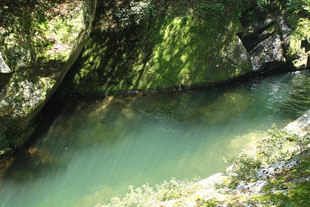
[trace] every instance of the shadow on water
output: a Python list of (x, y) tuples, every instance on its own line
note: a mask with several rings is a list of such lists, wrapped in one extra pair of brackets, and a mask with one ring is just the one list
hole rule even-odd
[[(53, 124), (54, 120), (64, 111), (64, 106), (61, 100), (53, 96), (42, 110), (35, 122), (36, 129), (33, 134), (29, 140), (25, 145), (23, 150), (15, 156), (13, 163), (7, 171), (4, 177), (4, 180), (10, 180), (18, 182), (30, 181), (38, 178), (44, 175), (46, 171), (51, 171), (57, 169), (57, 159), (49, 154), (50, 153), (46, 150), (39, 149), (35, 147), (32, 147), (36, 142), (46, 134)], [(66, 113), (69, 113), (68, 108)], [(73, 111), (70, 112), (73, 113)]]
[[(58, 160), (61, 154), (68, 154), (69, 146), (74, 146), (78, 148), (83, 148), (95, 145), (103, 141), (107, 144), (117, 142), (117, 138), (120, 137), (120, 133), (116, 130), (117, 127), (121, 128), (123, 123), (119, 120), (131, 116), (129, 111), (127, 114), (128, 106), (126, 109), (126, 99), (118, 98), (111, 104), (108, 100), (114, 97), (103, 99), (102, 107), (105, 109), (104, 113), (96, 114), (101, 110), (93, 112), (95, 106), (101, 101), (96, 98), (87, 98), (86, 101), (74, 99), (70, 97), (64, 101), (57, 96), (53, 96), (48, 103), (42, 110), (35, 123), (36, 129), (29, 142), (25, 145), (24, 150), (17, 154), (12, 165), (5, 173), (4, 180), (17, 182), (19, 183), (32, 181), (51, 174), (54, 172), (64, 171), (75, 154), (72, 154), (65, 159)], [(38, 141), (44, 143), (48, 143), (54, 147), (36, 146)], [(89, 129), (86, 134), (78, 130), (84, 127)], [(96, 137), (96, 134), (104, 134), (107, 138), (103, 140), (102, 137)], [(127, 123), (127, 128), (130, 127), (130, 123)], [(134, 100), (134, 97), (127, 97)], [(92, 109), (89, 112), (88, 108)]]
[(19, 183), (27, 182), (32, 181), (41, 177), (47, 174), (47, 172), (51, 172), (57, 170), (59, 170), (59, 166), (57, 163), (57, 159), (54, 157), (48, 154), (48, 152), (46, 151), (35, 148), (30, 148), (27, 152), (23, 152), (16, 158), (14, 162), (11, 166), (7, 171), (4, 177), (4, 180), (9, 181), (13, 181)]

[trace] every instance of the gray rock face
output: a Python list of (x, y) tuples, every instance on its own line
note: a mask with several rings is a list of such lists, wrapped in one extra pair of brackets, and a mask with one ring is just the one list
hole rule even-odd
[(236, 188), (236, 192), (237, 191), (245, 193), (245, 192), (248, 193), (257, 194), (261, 192), (264, 187), (268, 184), (268, 181), (264, 180), (258, 180), (258, 181), (251, 183), (240, 182)]
[(276, 34), (275, 34), (264, 40), (258, 44), (255, 48), (250, 51), (252, 64), (253, 66), (253, 70), (258, 70), (262, 68), (264, 64), (274, 62), (286, 61), (283, 55), (282, 43), (280, 35)]
[(0, 73), (11, 73), (12, 72), (10, 68), (8, 67), (3, 58), (1, 52), (0, 53)]
[[(291, 13), (284, 10), (273, 13), (259, 15), (249, 22), (247, 20), (243, 21), (243, 30), (240, 34), (241, 39), (248, 52), (250, 53), (254, 70), (268, 71), (275, 70), (281, 71), (282, 70), (290, 71), (296, 69), (300, 70), (309, 68), (310, 64), (310, 46), (308, 29), (306, 25), (308, 25), (310, 21), (300, 15), (295, 14), (294, 18)], [(296, 19), (293, 22), (292, 19)], [(265, 15), (265, 17), (261, 16)]]
[(249, 23), (248, 22), (243, 24), (243, 30), (240, 34), (240, 37), (244, 45), (251, 56), (251, 59), (254, 71), (262, 71), (260, 72), (269, 71), (290, 71), (296, 69), (302, 69), (309, 66), (309, 60), (307, 64), (307, 59), (310, 53), (307, 53), (310, 44), (305, 40), (300, 39), (296, 33), (288, 26), (284, 12), (281, 14), (276, 15), (267, 13), (265, 19), (259, 18)]
[(279, 16), (278, 23), (282, 37), (283, 40), (282, 40), (286, 48), (287, 48), (290, 40), (290, 38), (292, 31), (290, 27), (286, 24), (285, 20), (284, 15), (280, 15), (282, 16)]
[(305, 114), (293, 122), (289, 124), (284, 128), (287, 132), (291, 134), (295, 134), (300, 136), (304, 136), (308, 133), (310, 133), (310, 110), (308, 110)]
[[(289, 40), (289, 34), (290, 30), (284, 22), (284, 20), (280, 21), (277, 21), (276, 18), (271, 17), (267, 17), (266, 19), (255, 24), (243, 25), (243, 31), (240, 36), (245, 46), (250, 54), (254, 72), (255, 71), (269, 69), (270, 65), (274, 64), (278, 64), (280, 62), (286, 62), (283, 46), (284, 31), (285, 33), (285, 39)], [(281, 22), (283, 33), (279, 32), (279, 22)]]

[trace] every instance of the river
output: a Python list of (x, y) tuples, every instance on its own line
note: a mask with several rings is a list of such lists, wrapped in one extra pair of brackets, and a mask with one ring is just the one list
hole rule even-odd
[(44, 120), (49, 120), (48, 128), (36, 134), (36, 140), (30, 148), (19, 156), (4, 176), (3, 181), (0, 185), (0, 206), (11, 207), (55, 207), (92, 206), (98, 203), (103, 203), (113, 196), (122, 196), (127, 192), (129, 184), (138, 187), (145, 183), (152, 185), (174, 178), (179, 179), (192, 179), (198, 177), (204, 178), (214, 173), (224, 171), (247, 143), (267, 135), (273, 124), (280, 128), (302, 114), (310, 108), (310, 71), (305, 71), (271, 76), (264, 78), (260, 78), (244, 83), (238, 83), (217, 87), (181, 92), (172, 92), (160, 94), (146, 94), (122, 96), (112, 96), (104, 98), (78, 100), (64, 102), (61, 112), (54, 116), (44, 118), (38, 129), (46, 127)]

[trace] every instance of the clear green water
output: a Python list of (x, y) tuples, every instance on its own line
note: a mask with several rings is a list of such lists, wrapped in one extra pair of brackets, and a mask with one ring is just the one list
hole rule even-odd
[(29, 151), (21, 155), (7, 172), (0, 186), (0, 206), (19, 207), (92, 206), (98, 203), (103, 203), (112, 196), (121, 196), (125, 194), (129, 185), (139, 186), (145, 183), (155, 184), (172, 178), (183, 179), (203, 178), (215, 173), (225, 170), (229, 163), (225, 163), (223, 159), (232, 160), (248, 142), (265, 136), (267, 131), (274, 122), (280, 128), (303, 113), (310, 107), (310, 72), (304, 72), (299, 74), (286, 74), (274, 76), (244, 84), (238, 84), (218, 88), (156, 95), (152, 94), (126, 97), (111, 97), (101, 100), (78, 101), (77, 103), (66, 103), (64, 109), (53, 121), (48, 130), (41, 134), (39, 138)]

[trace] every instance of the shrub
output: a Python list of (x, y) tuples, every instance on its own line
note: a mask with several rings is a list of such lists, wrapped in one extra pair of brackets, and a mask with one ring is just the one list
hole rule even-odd
[(150, 0), (145, 0), (141, 1), (134, 1), (130, 2), (129, 7), (130, 8), (117, 8), (116, 13), (117, 14), (115, 14), (119, 21), (120, 25), (124, 27), (129, 25), (133, 23), (137, 25), (139, 25), (145, 20), (149, 19), (150, 15), (151, 17), (151, 13), (153, 6), (153, 5)]
[(142, 186), (135, 189), (131, 186), (129, 187), (129, 191), (121, 201), (118, 197), (113, 197), (107, 205), (102, 205), (98, 204), (97, 207), (111, 207), (115, 206), (119, 207), (126, 206), (149, 206), (160, 203), (164, 201), (176, 199), (188, 196), (191, 193), (192, 189), (187, 188), (199, 180), (197, 179), (190, 181), (185, 180), (181, 181), (173, 178), (169, 181), (165, 181), (161, 184), (151, 187), (148, 183)]

